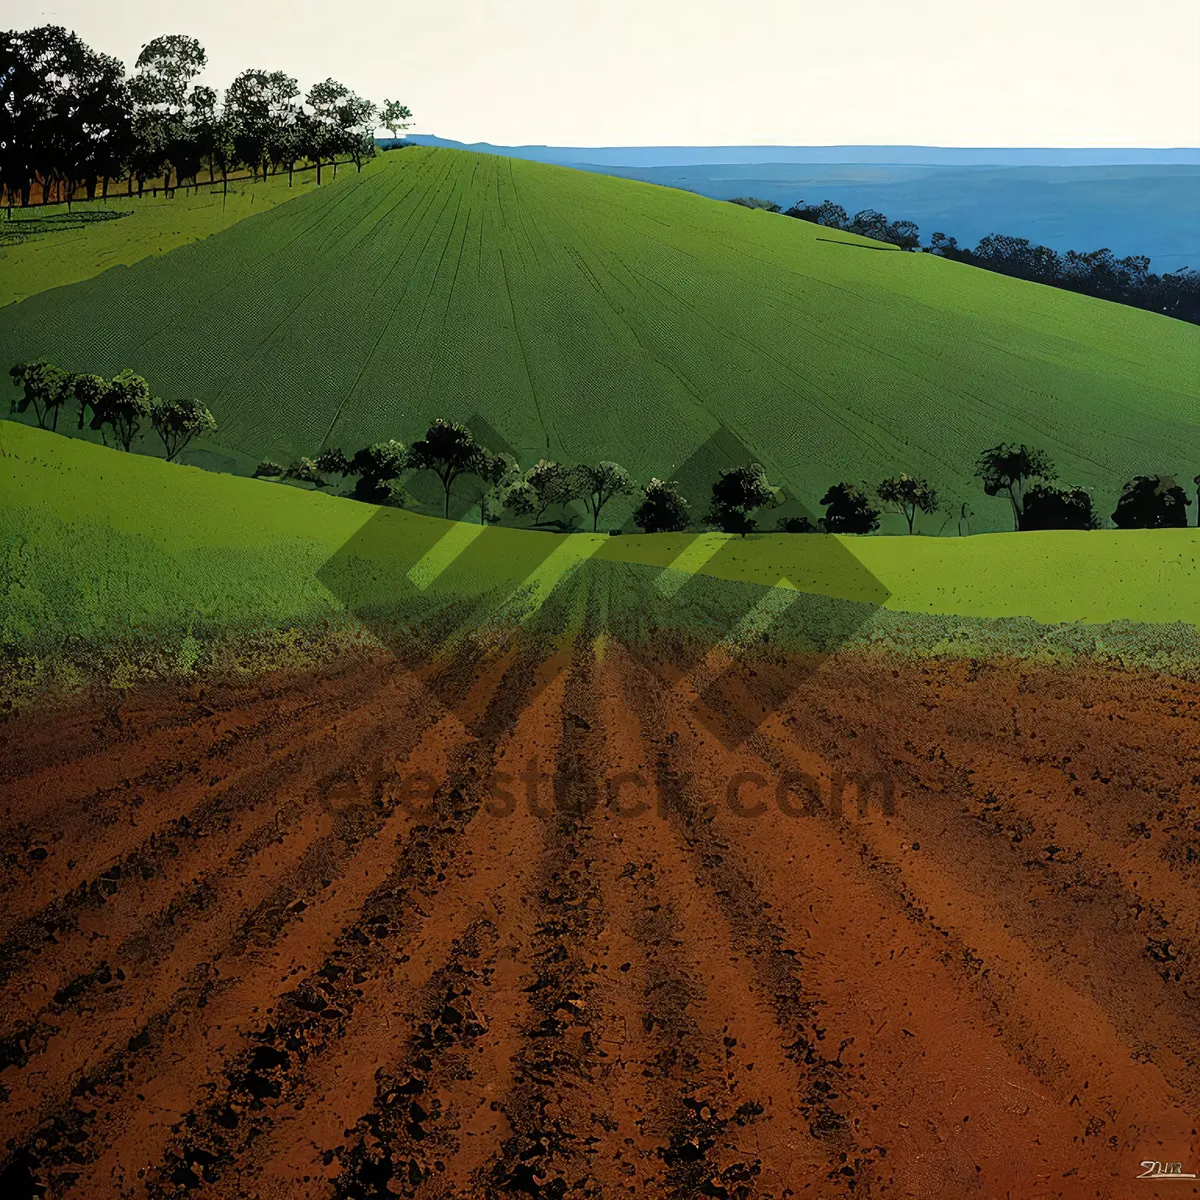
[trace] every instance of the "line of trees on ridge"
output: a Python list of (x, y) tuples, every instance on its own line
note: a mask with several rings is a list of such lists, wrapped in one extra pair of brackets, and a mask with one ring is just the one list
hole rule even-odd
[(1063, 254), (1027, 239), (996, 233), (984, 237), (973, 249), (958, 244), (956, 238), (936, 231), (926, 246), (921, 245), (919, 225), (909, 220), (891, 221), (875, 209), (864, 209), (850, 217), (842, 206), (827, 200), (817, 206), (801, 200), (786, 210), (774, 202), (741, 196), (731, 203), (782, 215), (899, 246), (902, 250), (919, 251), (1011, 276), (1157, 312), (1192, 323), (1200, 324), (1200, 273), (1187, 266), (1160, 275), (1150, 272), (1150, 257), (1134, 255), (1118, 259), (1108, 247), (1086, 252), (1069, 250)]
[[(613, 461), (571, 465), (543, 459), (523, 470), (511, 454), (493, 451), (479, 441), (465, 424), (437, 419), (411, 447), (394, 440), (375, 443), (348, 454), (336, 447), (285, 465), (263, 460), (254, 477), (328, 488), (334, 476), (355, 481), (347, 495), (360, 501), (403, 508), (418, 506), (401, 481), (409, 472), (430, 471), (442, 485), (442, 516), (449, 518), (454, 485), (472, 476), (480, 487), (479, 523), (495, 525), (507, 517), (530, 520), (525, 528), (569, 532), (577, 528), (567, 509), (582, 503), (596, 533), (605, 508), (617, 496), (633, 496), (638, 502), (632, 520), (644, 533), (680, 532), (702, 524), (740, 535), (758, 531), (759, 517), (784, 503), (783, 489), (771, 484), (761, 464), (732, 467), (718, 473), (707, 512), (697, 517), (676, 482), (654, 478), (640, 488), (623, 466)], [(9, 373), (22, 391), (9, 405), (13, 415), (32, 414), (40, 428), (57, 431), (61, 410), (75, 403), (78, 431), (88, 426), (127, 453), (149, 425), (158, 435), (167, 461), (174, 461), (194, 437), (209, 438), (218, 428), (212, 413), (197, 399), (158, 399), (144, 378), (126, 369), (108, 381), (96, 374), (69, 372), (45, 361), (16, 364)], [(1059, 482), (1055, 466), (1042, 450), (1005, 442), (981, 453), (974, 472), (987, 496), (1005, 496), (1010, 502), (1015, 530), (1098, 529), (1104, 524), (1087, 489)], [(957, 514), (960, 534), (970, 532), (967, 504), (956, 513), (943, 509), (936, 489), (922, 477), (899, 473), (871, 486), (843, 481), (832, 485), (821, 498), (824, 517), (785, 516), (774, 527), (783, 533), (875, 533), (885, 512), (902, 516), (911, 536), (920, 515), (946, 514), (942, 527)], [(1119, 528), (1187, 527), (1191, 499), (1178, 482), (1167, 475), (1139, 475), (1125, 483), (1110, 519)]]
[(195, 82), (207, 64), (207, 53), (197, 39), (177, 33), (158, 37), (143, 46), (131, 75), (120, 60), (92, 49), (78, 35), (60, 26), (47, 25), (27, 30), (0, 31), (0, 190), (9, 204), (29, 205), (36, 187), (44, 204), (54, 197), (69, 201), (82, 186), (88, 199), (108, 195), (110, 184), (123, 179), (141, 195), (148, 181), (160, 179), (168, 192), (207, 168), (210, 183), (243, 166), (256, 177), (287, 168), (290, 180), (298, 164), (313, 163), (319, 184), (322, 164), (352, 159), (358, 168), (375, 152), (374, 129), (380, 125), (395, 134), (408, 127), (411, 111), (398, 101), (388, 100), (379, 108), (331, 77), (315, 84), (305, 93), (286, 72), (254, 69), (241, 72), (222, 93)]

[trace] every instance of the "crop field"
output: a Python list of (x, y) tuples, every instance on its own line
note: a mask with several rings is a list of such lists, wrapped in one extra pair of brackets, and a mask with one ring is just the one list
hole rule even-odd
[[(1194, 1193), (1183, 1181), (1131, 1183), (1149, 1162), (1197, 1170), (1200, 811), (1200, 528), (1006, 534), (1008, 500), (986, 501), (969, 476), (978, 450), (1008, 438), (1046, 449), (1067, 479), (1111, 494), (1132, 473), (1200, 470), (1195, 327), (639, 183), (450, 151), (403, 151), (298, 196), (274, 180), (215, 213), (202, 193), (8, 238), (0, 338), (4, 361), (43, 356), (69, 369), (143, 372), (161, 395), (198, 395), (218, 416), (217, 442), (189, 449), (191, 466), (0, 420), (0, 1196), (5, 1200), (497, 1200), (635, 1196), (679, 1200), (1105, 1199)], [(635, 474), (702, 478), (732, 443), (754, 453), (802, 506), (835, 479), (918, 471), (976, 514), (973, 537), (628, 532), (560, 534), (442, 519), (246, 476), (248, 464), (419, 433), (437, 415), (488, 428), (528, 461), (618, 459)], [(463, 487), (450, 509), (483, 516)]]
[[(11, 217), (0, 219), (0, 308), (37, 293), (83, 281), (116, 267), (129, 266), (148, 256), (162, 254), (226, 229), (237, 222), (298, 197), (315, 186), (307, 174), (298, 174), (289, 188), (286, 176), (276, 175), (263, 182), (238, 181), (230, 184), (224, 196), (220, 180), (186, 191), (180, 186), (172, 198), (146, 195), (140, 198), (112, 193), (107, 200), (77, 203), (70, 214), (62, 205), (11, 210)], [(125, 220), (96, 220), (119, 213)]]
[(816, 666), (787, 652), (758, 659), (756, 693), (698, 687), (691, 663), (661, 636), (651, 644), (604, 634), (605, 596), (589, 583), (555, 593), (536, 625), (472, 637), (443, 652), (346, 656), (304, 673), (162, 684), (8, 719), (0, 752), (0, 1167), (11, 1196), (235, 1197), (786, 1196), (1127, 1196), (1140, 1160), (1195, 1160), (1194, 956), (1200, 939), (1195, 873), (1200, 684), (1129, 669), (831, 655)]
[[(72, 370), (138, 371), (163, 395), (198, 395), (218, 417), (220, 443), (246, 461), (295, 458), (335, 444), (351, 450), (378, 438), (414, 439), (434, 417), (483, 421), (528, 464), (543, 456), (575, 461), (615, 458), (639, 477), (668, 476), (723, 425), (809, 508), (838, 479), (874, 481), (902, 470), (927, 476), (955, 508), (966, 501), (977, 510), (976, 532), (1009, 527), (1006, 502), (983, 498), (970, 476), (979, 451), (1007, 439), (1047, 450), (1065, 480), (1094, 489), (1105, 504), (1133, 474), (1159, 472), (1191, 479), (1200, 450), (1195, 383), (1200, 329), (1151, 314), (1034, 285), (669, 189), (555, 167), (441, 149), (408, 149), (198, 241), (86, 279), (97, 263), (70, 269), (73, 286), (44, 291), (0, 310), (0, 361), (46, 357)], [(98, 228), (127, 247), (151, 228), (140, 216)], [(50, 238), (6, 252), (55, 255)]]
[[(510, 597), (532, 608), (584, 564), (613, 596), (608, 616), (615, 629), (648, 619), (720, 638), (721, 612), (740, 617), (768, 593), (818, 598), (852, 612), (853, 644), (1020, 656), (1047, 649), (1093, 654), (1111, 651), (1141, 661), (1200, 666), (1200, 530), (1060, 532), (951, 538), (865, 538), (768, 534), (741, 539), (719, 534), (638, 536), (566, 535), (459, 524), (259, 480), (246, 479), (128, 454), (10, 422), (0, 424), (0, 642), (25, 656), (28, 667), (68, 655), (113, 669), (152, 650), (155, 660), (186, 658), (225, 633), (295, 627), (357, 628), (375, 612), (421, 612), (443, 604), (501, 605)], [(776, 631), (792, 644), (815, 612), (801, 603)], [(413, 582), (415, 571), (434, 572), (435, 587), (423, 589)], [(688, 585), (663, 589), (657, 581), (673, 574)]]

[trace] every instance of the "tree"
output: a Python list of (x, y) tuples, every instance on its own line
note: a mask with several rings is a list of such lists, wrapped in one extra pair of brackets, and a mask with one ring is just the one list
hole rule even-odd
[(940, 256), (952, 258), (960, 251), (956, 238), (947, 235), (943, 232), (933, 232), (927, 252)]
[(394, 100), (386, 99), (378, 115), (378, 120), (381, 127), (389, 130), (394, 140), (399, 132), (410, 128), (412, 113), (407, 107)]
[(865, 534), (878, 530), (880, 512), (871, 505), (867, 491), (850, 483), (842, 482), (831, 487), (819, 502), (827, 509), (824, 519), (825, 530), (830, 533)]
[(143, 47), (135, 64), (137, 72), (130, 83), (131, 94), (137, 106), (135, 128), (142, 143), (143, 156), (142, 164), (145, 169), (158, 168), (164, 175), (164, 190), (170, 188), (172, 167), (178, 178), (193, 177), (199, 160), (190, 138), (188, 124), (189, 86), (207, 64), (207, 54), (197, 39), (185, 35), (173, 34), (155, 38)]
[(614, 496), (631, 494), (633, 490), (633, 482), (625, 469), (615, 462), (604, 461), (594, 465), (580, 465), (573, 469), (576, 490), (586, 509), (593, 517), (593, 532), (597, 532), (600, 513)]
[(1153, 529), (1186, 527), (1188, 523), (1186, 509), (1192, 502), (1173, 476), (1150, 475), (1136, 477), (1125, 484), (1112, 517), (1113, 522), (1121, 529)]
[(1092, 498), (1086, 490), (1077, 486), (1062, 486), (1052, 483), (1036, 483), (1026, 492), (1020, 528), (1025, 531), (1067, 529), (1090, 530), (1098, 528), (1100, 523), (1098, 515), (1094, 512)]
[(142, 421), (150, 416), (152, 406), (149, 386), (144, 379), (127, 369), (123, 371), (109, 382), (94, 408), (91, 428), (101, 430), (106, 426), (112, 426), (115, 441), (127, 452), (140, 431)]
[(987, 496), (996, 496), (1002, 491), (1007, 493), (1012, 506), (1015, 529), (1020, 530), (1024, 491), (1028, 484), (1035, 480), (1051, 482), (1057, 478), (1056, 471), (1045, 452), (1022, 445), (1004, 443), (983, 452), (977, 461), (974, 476), (981, 480)]
[(255, 470), (253, 478), (279, 478), (284, 477), (287, 473), (287, 469), (281, 465), (269, 460), (263, 460), (258, 465)]
[(807, 205), (801, 200), (787, 210), (784, 215), (803, 220), (825, 227), (843, 229), (847, 222), (847, 213), (843, 207), (827, 200), (817, 206)]
[(824, 532), (824, 522), (819, 520), (816, 524), (806, 515), (783, 517), (777, 523), (777, 527), (781, 532), (790, 533), (819, 533)]
[(108, 381), (96, 374), (76, 373), (70, 376), (68, 385), (79, 409), (77, 429), (82, 430), (89, 410), (95, 414), (108, 386)]
[[(310, 457), (303, 457), (291, 464), (283, 473), (282, 478), (310, 484), (317, 488), (322, 488), (328, 486), (328, 482), (325, 478), (316, 461)], [(272, 464), (260, 464), (260, 466)]]
[(771, 486), (761, 465), (754, 463), (748, 466), (731, 468), (722, 472), (712, 488), (712, 504), (708, 520), (718, 524), (724, 532), (745, 535), (756, 528), (756, 523), (750, 514), (761, 507), (773, 507), (779, 503), (779, 491)]
[(271, 105), (271, 78), (267, 72), (260, 70), (245, 70), (237, 76), (226, 91), (224, 115), (236, 158), (250, 167), (256, 178), (260, 169), (265, 180), (267, 172), (270, 142), (273, 135)]
[(914, 520), (918, 511), (930, 514), (936, 511), (938, 506), (937, 493), (926, 480), (902, 474), (883, 481), (877, 489), (877, 496), (886, 503), (896, 505), (895, 510), (902, 514), (907, 520), (909, 534), (913, 533)]
[(370, 503), (391, 504), (395, 498), (393, 484), (408, 468), (408, 458), (404, 445), (394, 439), (373, 444), (358, 450), (340, 473), (344, 475), (354, 474), (359, 476), (353, 494), (356, 499)]
[(781, 212), (781, 206), (771, 201), (750, 197), (738, 197), (731, 200), (730, 202), (737, 205), (749, 208), (775, 213)]
[(641, 503), (633, 514), (634, 523), (645, 533), (680, 532), (687, 529), (690, 519), (689, 506), (674, 482), (665, 482), (653, 477), (643, 490)]
[(22, 397), (11, 400), (10, 409), (12, 413), (22, 414), (33, 408), (39, 428), (56, 430), (59, 413), (62, 406), (71, 395), (68, 374), (46, 361), (37, 362), (16, 364), (10, 370), (10, 376), (22, 389)]
[(195, 399), (159, 400), (153, 403), (150, 414), (151, 423), (163, 442), (167, 461), (173, 461), (195, 436), (207, 436), (216, 431), (217, 424), (209, 409)]
[(579, 498), (578, 485), (579, 481), (572, 469), (558, 462), (541, 459), (507, 489), (504, 498), (504, 506), (516, 516), (533, 516), (532, 528), (550, 523), (542, 520), (548, 508), (559, 506), (563, 508), (563, 520), (557, 523), (560, 527), (565, 525), (566, 505)]
[(449, 517), (451, 490), (456, 479), (463, 474), (484, 475), (489, 466), (489, 453), (477, 442), (466, 425), (438, 420), (428, 428), (423, 439), (413, 444), (409, 456), (409, 465), (416, 469), (432, 470), (442, 482), (445, 497), (444, 516)]

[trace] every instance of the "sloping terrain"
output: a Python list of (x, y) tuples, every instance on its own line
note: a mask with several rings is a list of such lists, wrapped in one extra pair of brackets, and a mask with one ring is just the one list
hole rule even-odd
[[(1200, 530), (1061, 532), (985, 535), (967, 538), (861, 538), (824, 535), (565, 535), (451, 522), (260, 480), (240, 478), (105, 448), (11, 422), (0, 422), (0, 647), (10, 648), (9, 665), (68, 659), (113, 670), (123, 657), (192, 655), (223, 635), (293, 627), (358, 627), (368, 609), (425, 612), (463, 602), (501, 610), (508, 598), (533, 592), (543, 598), (583, 564), (599, 567), (613, 596), (608, 618), (613, 629), (628, 630), (647, 620), (690, 625), (696, 633), (719, 638), (775, 590), (807, 600), (825, 597), (861, 610), (848, 626), (870, 642), (959, 654), (1028, 654), (1055, 645), (1084, 654), (1107, 650), (1175, 668), (1200, 659)], [(815, 614), (799, 604), (797, 615), (775, 626), (787, 638)]]
[(142, 372), (164, 395), (197, 395), (218, 415), (221, 443), (250, 457), (290, 458), (336, 444), (350, 449), (383, 436), (412, 440), (434, 416), (485, 421), (527, 463), (543, 455), (571, 460), (618, 459), (639, 477), (668, 476), (722, 425), (810, 507), (836, 479), (877, 479), (904, 470), (929, 476), (955, 509), (967, 499), (979, 514), (975, 530), (1009, 526), (1006, 503), (981, 497), (970, 476), (979, 450), (1003, 440), (1026, 441), (1049, 451), (1065, 479), (1095, 488), (1103, 505), (1133, 473), (1170, 472), (1191, 479), (1200, 453), (1195, 376), (1200, 330), (1165, 319), (670, 190), (556, 167), (445, 150), (410, 149), (389, 154), (365, 171), (204, 240), (0, 310), (0, 363), (41, 356), (72, 369)]

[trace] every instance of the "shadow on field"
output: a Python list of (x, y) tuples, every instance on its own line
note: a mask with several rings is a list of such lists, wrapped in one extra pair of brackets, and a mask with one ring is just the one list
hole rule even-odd
[[(457, 715), (470, 697), (461, 687), (463, 667), (476, 666), (531, 639), (545, 659), (580, 633), (589, 606), (594, 627), (610, 638), (643, 652), (664, 691), (731, 750), (741, 745), (823, 662), (859, 633), (890, 595), (837, 537), (787, 534), (789, 574), (755, 583), (745, 578), (746, 540), (699, 532), (659, 536), (668, 556), (664, 566), (624, 560), (621, 540), (592, 536), (542, 534), (463, 521), (417, 523), (382, 508), (326, 562), (317, 577), (391, 653), (412, 669), (434, 666), (426, 687), (432, 702)], [(713, 481), (721, 470), (757, 460), (727, 429), (720, 428), (673, 475), (696, 517), (704, 519)], [(783, 503), (770, 517), (810, 515), (784, 485)], [(557, 677), (546, 671), (529, 703)], [(762, 669), (787, 653), (788, 670)]]

